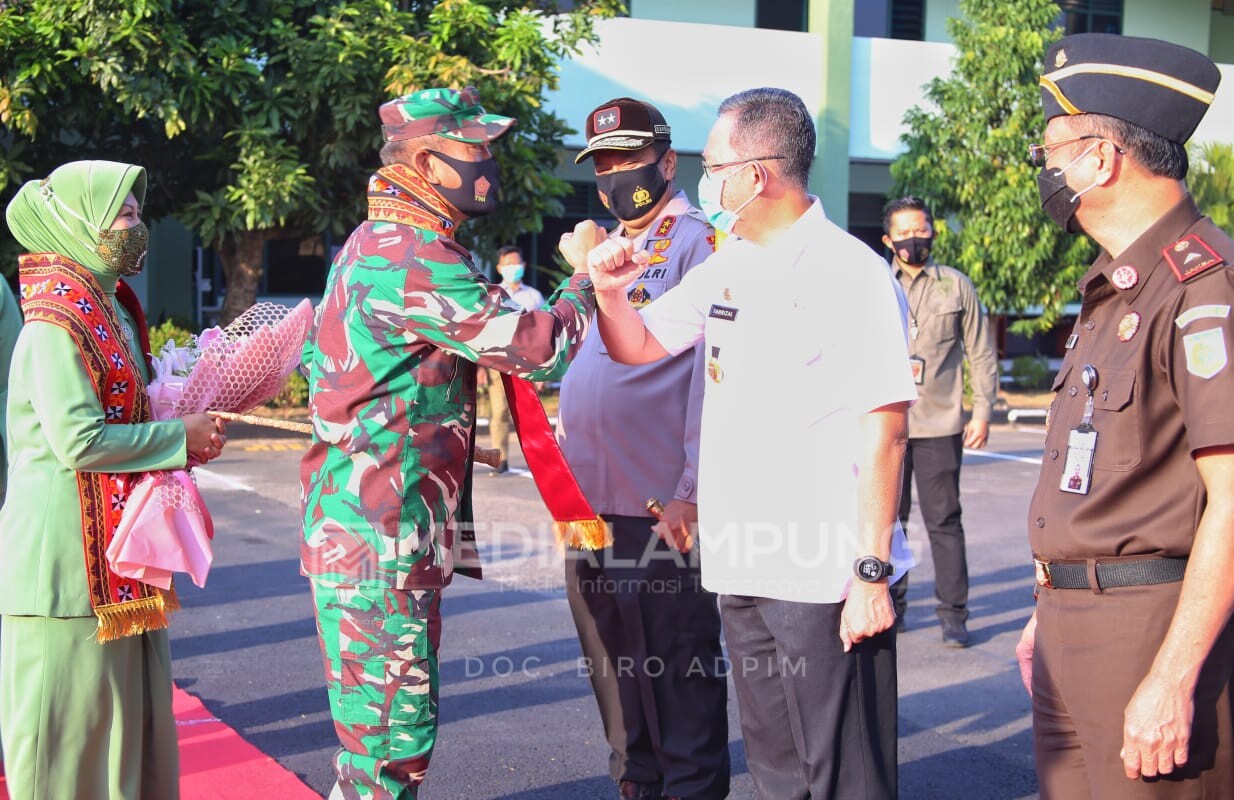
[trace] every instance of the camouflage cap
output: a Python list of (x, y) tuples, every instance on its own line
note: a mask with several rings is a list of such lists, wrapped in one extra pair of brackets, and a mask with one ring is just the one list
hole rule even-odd
[(409, 139), (434, 134), (468, 143), (487, 143), (506, 133), (517, 122), (513, 118), (487, 113), (479, 103), (478, 91), (472, 86), (459, 91), (445, 88), (426, 89), (386, 102), (379, 107), (384, 142)]

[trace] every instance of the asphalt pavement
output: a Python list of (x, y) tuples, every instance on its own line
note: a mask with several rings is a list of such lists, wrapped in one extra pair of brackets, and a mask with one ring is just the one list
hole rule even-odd
[[(616, 796), (607, 771), (607, 751), (566, 602), (561, 555), (553, 547), (549, 519), (517, 452), (511, 456), (512, 473), (499, 477), (477, 467), (476, 510), (487, 578), (483, 582), (458, 577), (444, 594), (439, 738), (422, 799), (595, 800)], [(215, 521), (215, 564), (204, 590), (179, 581), (182, 608), (171, 626), (175, 678), (213, 713), (324, 795), (333, 783), (330, 760), (337, 743), (330, 720), (308, 585), (298, 570), (298, 467), (306, 439), (233, 424), (225, 456), (200, 471), (200, 484)], [(995, 425), (987, 451), (965, 453), (962, 486), (971, 583), (971, 648), (945, 649), (934, 613), (933, 574), (924, 532), (915, 510), (908, 537), (918, 547), (920, 565), (911, 572), (907, 632), (899, 635), (899, 787), (902, 798), (978, 798), (994, 800), (1035, 797), (1029, 700), (1019, 681), (1013, 648), (1031, 611), (1032, 570), (1024, 523), (1043, 439), (1040, 426)], [(730, 681), (730, 745), (734, 770), (731, 799), (753, 798)]]

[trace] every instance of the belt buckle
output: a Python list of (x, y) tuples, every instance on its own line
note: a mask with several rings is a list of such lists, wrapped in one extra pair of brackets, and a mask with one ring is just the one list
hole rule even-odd
[(1050, 562), (1034, 558), (1036, 583), (1040, 586), (1047, 588), (1053, 588), (1052, 579), (1050, 568), (1051, 566)]

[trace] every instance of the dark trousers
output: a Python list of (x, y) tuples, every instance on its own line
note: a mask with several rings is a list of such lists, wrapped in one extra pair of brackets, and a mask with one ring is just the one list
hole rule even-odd
[(605, 516), (614, 527), (614, 546), (601, 552), (566, 551), (567, 596), (611, 752), (609, 769), (614, 780), (646, 784), (652, 796), (717, 799), (728, 795), (730, 772), (727, 717), (727, 682), (720, 641), (720, 622), (715, 595), (702, 589), (696, 559), (669, 549), (650, 529), (655, 520), (648, 517)]
[[(909, 439), (905, 455), (899, 518), (906, 530), (911, 507), (911, 484), (915, 474), (919, 506), (928, 534), (935, 573), (935, 593), (939, 602), (935, 610), (941, 619), (946, 618), (963, 623), (968, 619), (967, 603), (969, 586), (959, 484), (962, 453), (962, 433), (953, 436)], [(905, 575), (891, 587), (891, 594), (898, 618), (902, 618), (907, 605), (906, 595), (910, 576)]]
[(842, 604), (797, 603), (758, 597), (722, 595), (720, 604), (723, 623), (736, 689), (748, 765), (759, 800), (874, 800), (897, 797), (897, 694), (896, 641), (893, 629), (856, 645), (845, 654), (838, 633)]

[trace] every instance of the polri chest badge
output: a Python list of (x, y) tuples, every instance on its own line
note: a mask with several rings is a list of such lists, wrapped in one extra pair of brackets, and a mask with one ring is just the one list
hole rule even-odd
[(723, 291), (722, 295), (724, 300), (728, 301), (732, 301), (732, 293), (730, 289), (726, 287)]
[(1133, 311), (1125, 315), (1120, 321), (1118, 327), (1118, 338), (1120, 342), (1128, 342), (1135, 336), (1139, 329), (1141, 322), (1141, 313)]
[(1111, 276), (1111, 280), (1114, 286), (1121, 290), (1127, 290), (1132, 288), (1138, 284), (1139, 276), (1134, 267), (1127, 265), (1118, 267), (1114, 270)]

